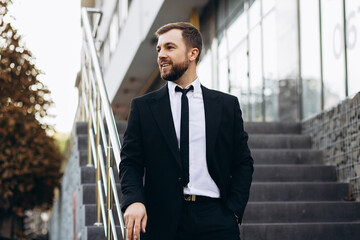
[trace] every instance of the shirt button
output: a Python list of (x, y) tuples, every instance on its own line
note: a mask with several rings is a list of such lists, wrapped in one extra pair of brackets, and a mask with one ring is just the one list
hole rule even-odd
[(178, 182), (181, 182), (182, 180), (182, 178), (180, 176), (178, 179)]

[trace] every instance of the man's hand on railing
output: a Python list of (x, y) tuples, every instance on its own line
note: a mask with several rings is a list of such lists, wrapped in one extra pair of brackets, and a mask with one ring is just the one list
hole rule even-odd
[(133, 236), (135, 240), (136, 239), (140, 237), (140, 228), (143, 233), (145, 233), (145, 230), (147, 222), (147, 216), (146, 209), (143, 203), (137, 202), (128, 206), (124, 214), (125, 225), (128, 231), (127, 238), (129, 240), (133, 239)]

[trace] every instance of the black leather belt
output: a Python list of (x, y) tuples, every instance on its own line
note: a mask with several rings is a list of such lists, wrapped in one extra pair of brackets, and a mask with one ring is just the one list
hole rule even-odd
[(184, 200), (188, 202), (195, 202), (206, 201), (213, 200), (217, 200), (220, 198), (213, 198), (205, 196), (196, 195), (192, 195), (184, 194)]

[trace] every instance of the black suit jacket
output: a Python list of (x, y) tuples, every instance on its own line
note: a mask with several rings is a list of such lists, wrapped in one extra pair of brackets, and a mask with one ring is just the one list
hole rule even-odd
[[(124, 135), (124, 141), (121, 153), (120, 173), (121, 189), (122, 194), (121, 201), (123, 211), (131, 204), (135, 202), (141, 202), (145, 204), (148, 216), (147, 233), (141, 238), (154, 240), (169, 239), (174, 239), (183, 204), (183, 198), (182, 169), (176, 134), (173, 122), (167, 84), (159, 90), (133, 100), (131, 104), (131, 111), (129, 116), (127, 129)], [(206, 154), (208, 170), (210, 175), (220, 190), (221, 199), (225, 205), (241, 219), (249, 197), (249, 191), (252, 179), (253, 167), (253, 162), (247, 142), (248, 136), (244, 129), (239, 103), (236, 97), (202, 87), (205, 114), (206, 136)]]

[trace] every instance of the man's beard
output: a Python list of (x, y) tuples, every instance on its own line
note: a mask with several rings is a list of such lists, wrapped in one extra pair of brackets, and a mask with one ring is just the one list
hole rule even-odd
[(161, 71), (161, 69), (160, 68), (161, 78), (164, 80), (171, 81), (175, 81), (179, 79), (187, 70), (189, 66), (189, 62), (188, 60), (184, 60), (184, 61), (178, 64), (176, 64), (170, 63), (168, 64), (172, 66), (169, 72), (165, 74), (165, 73)]

